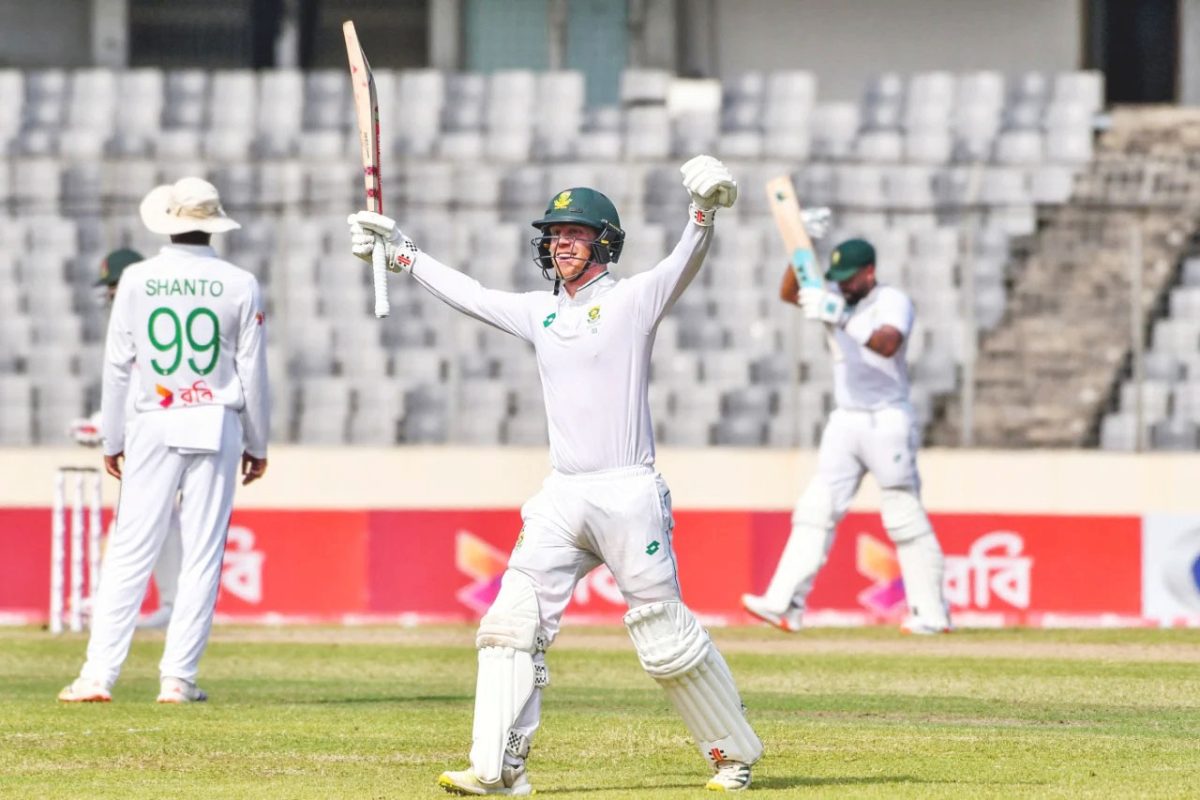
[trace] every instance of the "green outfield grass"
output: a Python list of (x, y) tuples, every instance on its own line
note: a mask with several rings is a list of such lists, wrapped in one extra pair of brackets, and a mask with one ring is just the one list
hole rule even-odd
[[(814, 630), (794, 637), (753, 628), (716, 630), (768, 752), (753, 778), (756, 797), (1200, 797), (1200, 631), (967, 631), (933, 639), (904, 638), (892, 630)], [(64, 706), (53, 699), (81, 664), (85, 639), (26, 629), (0, 629), (0, 798), (388, 798), (445, 796), (434, 784), (441, 769), (465, 767), (470, 735), (474, 666), (471, 628), (217, 629), (202, 668), (201, 684), (213, 698), (208, 704), (176, 707), (154, 705), (161, 637), (138, 638), (111, 705)], [(622, 629), (572, 628), (548, 654), (552, 682), (530, 764), (530, 778), (541, 796), (697, 798), (708, 771), (658, 687), (643, 674)]]

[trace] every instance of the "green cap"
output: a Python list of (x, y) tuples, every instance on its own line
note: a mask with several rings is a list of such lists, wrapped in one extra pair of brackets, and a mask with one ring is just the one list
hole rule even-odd
[(100, 264), (100, 275), (93, 286), (113, 286), (117, 285), (125, 268), (144, 259), (142, 255), (136, 251), (128, 248), (122, 248), (109, 253)]
[(850, 239), (839, 244), (832, 253), (830, 269), (825, 273), (825, 279), (834, 282), (839, 282), (850, 278), (862, 269), (875, 263), (876, 256), (874, 247), (864, 239)]

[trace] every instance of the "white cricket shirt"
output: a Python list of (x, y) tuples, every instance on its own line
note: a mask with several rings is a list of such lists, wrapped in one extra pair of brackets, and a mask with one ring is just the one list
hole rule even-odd
[(712, 229), (689, 222), (674, 250), (651, 270), (619, 280), (604, 272), (570, 297), (564, 289), (557, 297), (550, 291), (515, 293), (486, 289), (473, 279), (420, 252), (411, 270), (418, 282), (452, 307), (531, 343), (535, 349), (547, 415), (551, 464), (555, 470), (568, 475), (654, 464), (655, 448), (648, 398), (650, 357), (658, 322), (698, 272), (707, 251)]
[[(878, 284), (869, 294), (855, 305), (844, 329), (829, 325), (833, 339), (830, 346), (834, 362), (834, 389), (837, 408), (850, 410), (873, 410), (909, 404), (909, 379), (906, 360), (907, 343), (914, 321), (914, 307), (908, 296), (898, 289), (887, 285)], [(886, 325), (897, 329), (904, 337), (898, 351), (890, 358), (877, 354), (858, 341), (866, 341), (873, 332)]]
[[(267, 379), (265, 321), (258, 282), (253, 275), (219, 258), (210, 246), (170, 244), (157, 255), (127, 268), (118, 286), (107, 333), (101, 409), (105, 455), (113, 455), (124, 451), (126, 399), (131, 387), (131, 374), (136, 370), (133, 405), (137, 413), (171, 412), (216, 405), (240, 412), (246, 451), (256, 457), (265, 457), (269, 432), (269, 401)], [(180, 425), (187, 425), (194, 415), (179, 414)]]

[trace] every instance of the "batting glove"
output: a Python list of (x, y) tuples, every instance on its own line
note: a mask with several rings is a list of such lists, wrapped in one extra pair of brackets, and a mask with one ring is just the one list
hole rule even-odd
[(841, 295), (822, 288), (808, 287), (801, 289), (799, 295), (799, 303), (804, 312), (806, 318), (844, 327), (849, 318), (850, 314), (845, 305), (845, 300)]
[(397, 226), (395, 221), (381, 214), (363, 210), (350, 215), (347, 221), (350, 229), (351, 251), (357, 257), (370, 263), (376, 241), (382, 241), (385, 248), (385, 259), (388, 271), (401, 272), (411, 268), (419, 251), (413, 243)]
[(810, 239), (815, 240), (821, 239), (828, 233), (831, 219), (831, 209), (827, 207), (816, 207), (808, 209), (803, 209), (801, 215), (803, 226)]
[(737, 185), (729, 171), (722, 162), (712, 156), (702, 155), (691, 159), (680, 168), (683, 178), (682, 184), (688, 191), (691, 197), (689, 211), (696, 224), (707, 227), (712, 224), (716, 208), (720, 207), (731, 208), (737, 198)]

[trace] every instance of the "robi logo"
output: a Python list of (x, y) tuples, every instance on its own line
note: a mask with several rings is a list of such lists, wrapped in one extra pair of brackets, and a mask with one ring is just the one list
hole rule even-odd
[(896, 556), (892, 547), (867, 534), (859, 533), (856, 542), (856, 567), (859, 573), (874, 583), (859, 593), (858, 600), (863, 607), (875, 613), (886, 617), (902, 613), (906, 606), (904, 589)]
[(1167, 557), (1163, 564), (1163, 582), (1172, 598), (1185, 608), (1194, 611), (1200, 611), (1200, 529), (1193, 529), (1186, 532), (1172, 540), (1168, 548)]
[(239, 526), (229, 527), (220, 583), (222, 589), (250, 604), (257, 605), (263, 601), (263, 566), (266, 556), (264, 552), (255, 549), (255, 534), (251, 529)]

